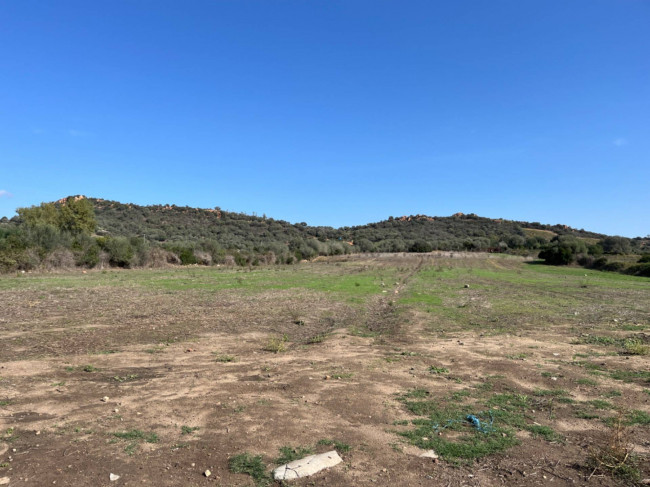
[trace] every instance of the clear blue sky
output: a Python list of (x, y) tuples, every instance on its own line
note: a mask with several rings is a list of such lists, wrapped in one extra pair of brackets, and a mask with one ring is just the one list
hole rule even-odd
[(339, 226), (361, 224), (406, 214), (448, 215), (459, 212), (572, 226), (610, 234), (641, 237), (650, 233), (650, 3), (646, 0), (407, 0), (92, 0), (7, 0), (0, 3), (0, 215), (13, 216), (15, 208), (78, 194), (141, 204), (171, 204), (221, 208), (311, 224)]

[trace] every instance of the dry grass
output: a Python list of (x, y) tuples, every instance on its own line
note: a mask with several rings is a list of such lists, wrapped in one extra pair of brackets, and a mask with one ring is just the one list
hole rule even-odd
[(588, 466), (593, 469), (589, 478), (598, 472), (611, 475), (620, 479), (626, 482), (637, 483), (640, 479), (640, 475), (637, 458), (633, 453), (633, 447), (630, 441), (630, 428), (625, 425), (623, 412), (619, 412), (608, 437), (605, 443), (594, 448), (590, 449), (587, 461)]

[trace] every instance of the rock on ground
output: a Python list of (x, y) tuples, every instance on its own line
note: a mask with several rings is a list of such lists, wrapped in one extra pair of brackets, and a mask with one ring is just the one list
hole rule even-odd
[(299, 460), (296, 460), (277, 468), (273, 471), (275, 480), (286, 480), (305, 477), (316, 473), (322, 470), (336, 465), (342, 461), (336, 450), (333, 450), (322, 454), (312, 455)]

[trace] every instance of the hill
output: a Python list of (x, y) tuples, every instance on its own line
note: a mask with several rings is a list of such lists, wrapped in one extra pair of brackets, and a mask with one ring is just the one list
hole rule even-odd
[[(337, 255), (356, 252), (426, 252), (434, 250), (533, 253), (548, 246), (550, 241), (578, 242), (576, 253), (639, 253), (648, 248), (648, 239), (612, 237), (567, 226), (487, 218), (472, 214), (459, 213), (446, 217), (419, 215), (391, 217), (383, 221), (358, 226), (337, 228), (296, 223), (260, 216), (224, 211), (219, 208), (205, 209), (167, 205), (144, 206), (77, 195), (35, 207), (18, 209), (18, 217), (0, 222), (0, 268), (5, 270), (34, 268), (39, 266), (80, 265), (91, 267), (104, 264), (126, 267), (174, 262), (187, 264), (236, 263), (242, 265), (256, 265), (262, 263), (289, 263), (322, 255)], [(601, 243), (607, 244), (608, 240), (614, 239), (606, 249), (600, 248)]]

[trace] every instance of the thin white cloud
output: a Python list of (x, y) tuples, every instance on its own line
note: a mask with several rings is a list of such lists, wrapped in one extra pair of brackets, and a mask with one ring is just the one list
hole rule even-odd
[(13, 194), (8, 191), (4, 190), (0, 190), (0, 198), (5, 197), (9, 198), (13, 197)]
[(620, 137), (622, 138), (618, 138), (613, 141), (613, 144), (618, 147), (624, 146), (628, 144), (628, 141), (624, 138)]

